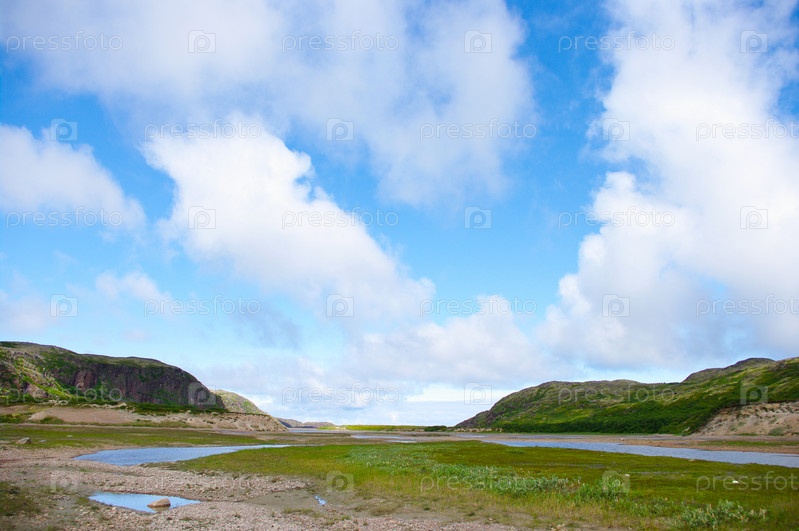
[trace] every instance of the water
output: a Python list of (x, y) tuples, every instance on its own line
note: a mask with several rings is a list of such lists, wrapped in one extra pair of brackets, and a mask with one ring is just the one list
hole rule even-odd
[(516, 447), (544, 447), (573, 449), (642, 455), (647, 456), (669, 457), (741, 464), (759, 464), (799, 468), (799, 455), (758, 452), (703, 450), (684, 448), (674, 448), (602, 442), (543, 441), (502, 441), (498, 440), (490, 442)]
[(388, 440), (393, 442), (404, 443), (415, 443), (418, 441), (410, 438), (394, 435), (371, 434), (369, 435), (351, 435), (352, 438), (357, 439), (369, 439)]
[(317, 495), (314, 495), (314, 497), (321, 506), (322, 506), (326, 505), (327, 501)]
[(121, 466), (129, 466), (150, 463), (169, 462), (187, 460), (214, 455), (246, 450), (268, 448), (281, 448), (289, 445), (253, 445), (249, 446), (223, 446), (201, 447), (157, 447), (107, 450), (75, 457), (79, 460), (87, 460)]
[[(174, 496), (168, 496), (144, 494), (118, 493), (98, 492), (88, 498), (107, 505), (126, 508), (149, 513), (158, 512), (146, 505), (162, 498), (168, 498), (171, 504), (170, 509), (186, 505), (201, 503), (196, 500), (191, 500)], [(169, 510), (166, 508), (158, 510)]]

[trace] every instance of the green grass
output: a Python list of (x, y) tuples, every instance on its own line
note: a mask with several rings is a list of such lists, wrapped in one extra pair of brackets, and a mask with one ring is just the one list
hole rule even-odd
[(20, 448), (85, 447), (108, 446), (158, 446), (217, 445), (235, 445), (262, 444), (262, 441), (253, 436), (221, 434), (210, 431), (165, 428), (96, 427), (83, 426), (79, 427), (64, 427), (53, 425), (37, 426), (13, 424), (0, 424), (0, 441), (12, 442), (24, 437), (30, 437), (34, 444), (20, 446)]
[(409, 425), (344, 425), (343, 428), (355, 431), (424, 431), (426, 427), (425, 426)]
[[(799, 489), (799, 472), (790, 469), (757, 465), (741, 465), (550, 448), (514, 448), (476, 442), (402, 444), (365, 444), (253, 450), (204, 458), (169, 466), (196, 471), (217, 470), (231, 473), (298, 476), (312, 481), (320, 493), (349, 496), (351, 502), (373, 512), (389, 501), (391, 507), (433, 511), (463, 518), (530, 526), (589, 523), (637, 528), (704, 527), (735, 528), (794, 528), (799, 526), (799, 507), (796, 503), (797, 492), (781, 482), (793, 478), (793, 489)], [(755, 478), (760, 478), (760, 489), (754, 489)]]
[(6, 481), (0, 481), (0, 516), (16, 516), (27, 513), (38, 513), (42, 510), (31, 494), (20, 487)]

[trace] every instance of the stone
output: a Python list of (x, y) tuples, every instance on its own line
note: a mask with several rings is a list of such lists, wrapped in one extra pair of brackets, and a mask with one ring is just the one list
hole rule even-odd
[(32, 440), (28, 437), (24, 437), (16, 441), (16, 444), (22, 445), (25, 444), (31, 444)]
[(171, 502), (170, 502), (169, 498), (162, 498), (160, 499), (155, 501), (148, 504), (147, 506), (151, 508), (167, 508), (171, 506)]

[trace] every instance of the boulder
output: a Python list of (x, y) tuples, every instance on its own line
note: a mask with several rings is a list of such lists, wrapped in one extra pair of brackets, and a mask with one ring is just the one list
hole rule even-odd
[(170, 499), (165, 497), (150, 503), (147, 506), (151, 508), (167, 508), (171, 506), (171, 504)]

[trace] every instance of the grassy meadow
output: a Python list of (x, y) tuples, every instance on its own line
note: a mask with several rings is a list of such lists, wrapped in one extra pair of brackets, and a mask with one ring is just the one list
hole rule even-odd
[(598, 524), (611, 527), (655, 528), (799, 529), (799, 472), (793, 469), (758, 465), (741, 465), (549, 448), (517, 448), (477, 442), (440, 443), (339, 445), (244, 451), (179, 463), (174, 467), (197, 471), (217, 471), (240, 474), (290, 475), (310, 479), (318, 493), (352, 505), (367, 513), (378, 514), (431, 512), (457, 518), (499, 522), (525, 527), (567, 524)]

